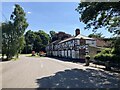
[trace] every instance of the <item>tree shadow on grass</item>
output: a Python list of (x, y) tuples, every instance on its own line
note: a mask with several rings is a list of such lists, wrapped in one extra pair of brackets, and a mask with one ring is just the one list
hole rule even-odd
[(89, 69), (84, 70), (80, 69), (70, 69), (72, 70), (67, 70), (58, 72), (53, 76), (46, 77), (39, 79), (38, 78), (36, 83), (39, 85), (38, 89), (41, 88), (120, 88), (120, 84), (119, 84), (120, 82), (119, 75), (114, 73), (111, 73), (99, 70)]

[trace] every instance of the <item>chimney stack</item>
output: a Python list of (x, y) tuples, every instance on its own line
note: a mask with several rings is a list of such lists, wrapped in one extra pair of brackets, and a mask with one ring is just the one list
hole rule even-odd
[(75, 31), (75, 36), (79, 35), (80, 33), (80, 29), (77, 28)]

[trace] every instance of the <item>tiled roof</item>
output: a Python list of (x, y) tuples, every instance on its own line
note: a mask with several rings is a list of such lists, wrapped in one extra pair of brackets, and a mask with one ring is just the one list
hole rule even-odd
[(54, 41), (50, 44), (55, 44), (60, 42), (60, 40), (55, 40), (57, 41)]
[(73, 35), (72, 37), (65, 39), (59, 42), (59, 43), (63, 43), (63, 42), (71, 40), (75, 38)]
[(82, 39), (80, 38), (90, 40), (96, 40), (94, 38), (90, 38), (86, 36), (80, 34), (76, 36), (77, 37), (73, 36), (72, 37), (59, 41), (61, 40), (57, 40), (51, 43), (52, 44), (57, 43), (61, 43), (74, 39)]

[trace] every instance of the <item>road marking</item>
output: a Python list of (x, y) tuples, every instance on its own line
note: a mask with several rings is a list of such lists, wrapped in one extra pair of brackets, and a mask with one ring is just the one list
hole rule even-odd
[(43, 64), (41, 62), (41, 68), (43, 68)]

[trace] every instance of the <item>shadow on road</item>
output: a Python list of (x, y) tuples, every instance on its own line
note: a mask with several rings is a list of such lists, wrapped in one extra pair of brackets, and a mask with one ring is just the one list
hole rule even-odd
[(46, 77), (39, 79), (38, 78), (36, 83), (39, 85), (38, 89), (41, 88), (117, 88), (119, 87), (120, 89), (120, 85), (118, 85), (118, 82), (120, 82), (120, 80), (118, 76), (118, 74), (111, 74), (111, 73), (98, 70), (90, 69), (83, 70), (81, 69), (74, 69), (70, 70), (67, 70), (58, 72), (53, 76)]

